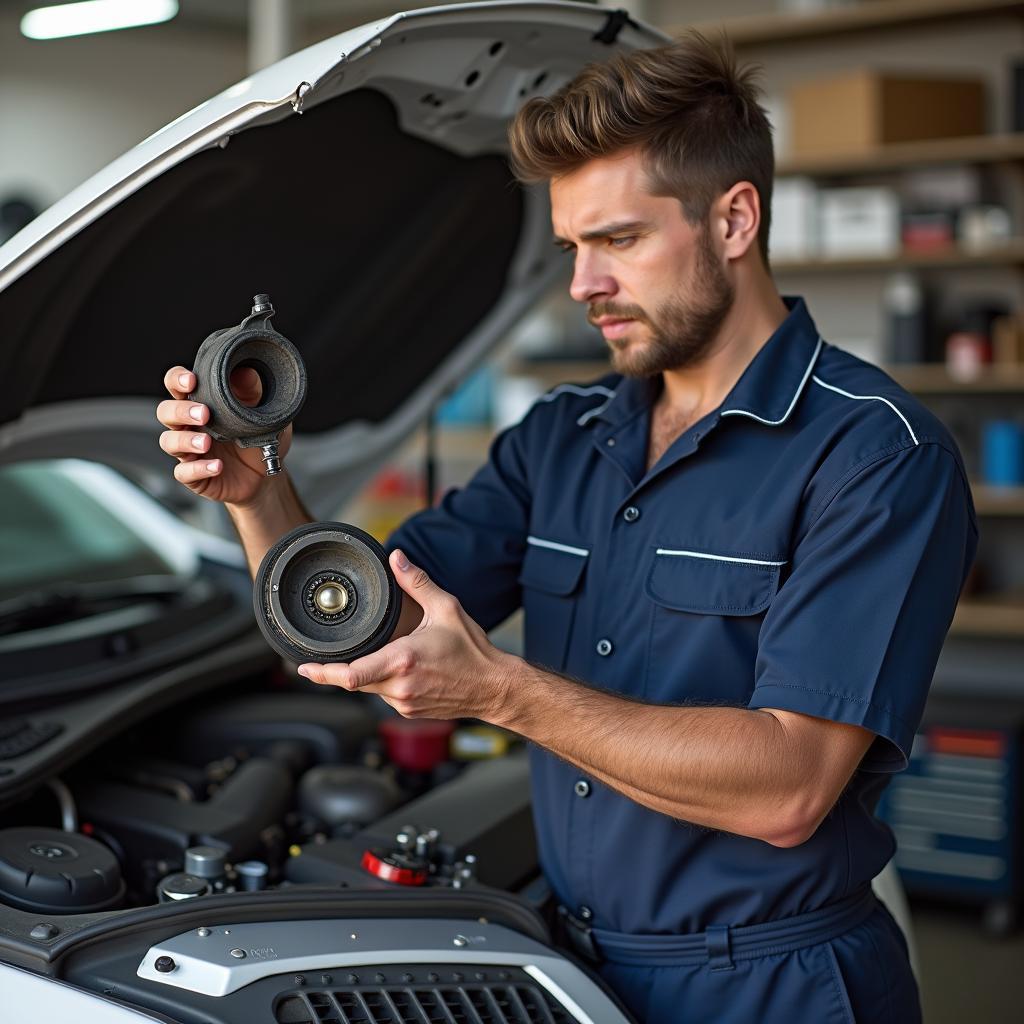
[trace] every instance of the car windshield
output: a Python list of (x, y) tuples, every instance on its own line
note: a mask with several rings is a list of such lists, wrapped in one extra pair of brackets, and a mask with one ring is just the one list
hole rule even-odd
[(101, 466), (76, 460), (48, 460), (0, 467), (0, 601), (57, 586), (122, 580), (135, 577), (177, 574), (188, 568), (169, 545), (167, 513), (116, 473)]

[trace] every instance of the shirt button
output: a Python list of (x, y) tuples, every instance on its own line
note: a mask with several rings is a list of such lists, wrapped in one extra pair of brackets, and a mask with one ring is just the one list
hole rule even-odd
[(632, 523), (638, 520), (640, 516), (640, 510), (634, 506), (628, 506), (623, 512), (623, 519), (628, 523)]
[(608, 438), (606, 441), (606, 446), (611, 447), (615, 446), (616, 442), (614, 438)]
[(593, 914), (592, 909), (585, 905), (581, 905), (579, 908), (578, 915), (581, 920), (588, 921), (593, 918)]
[(580, 779), (575, 782), (574, 787), (574, 792), (578, 797), (585, 798), (589, 796), (591, 792), (591, 787), (588, 781), (584, 779)]
[(596, 645), (596, 650), (599, 655), (603, 657), (610, 655), (612, 653), (613, 647), (612, 642), (606, 638), (601, 638)]

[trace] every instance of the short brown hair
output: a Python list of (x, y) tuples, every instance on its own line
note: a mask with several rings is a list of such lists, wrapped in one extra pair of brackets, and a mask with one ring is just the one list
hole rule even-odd
[(760, 196), (761, 213), (758, 244), (767, 268), (774, 158), (771, 129), (765, 110), (759, 105), (758, 67), (738, 68), (733, 48), (724, 35), (713, 41), (693, 29), (666, 46), (616, 55), (606, 63), (590, 64), (553, 96), (533, 98), (520, 110), (509, 129), (512, 167), (520, 181), (536, 182), (570, 173), (587, 161), (637, 147), (643, 152), (653, 194), (678, 197), (688, 223), (705, 224), (713, 201), (739, 181), (751, 181)]

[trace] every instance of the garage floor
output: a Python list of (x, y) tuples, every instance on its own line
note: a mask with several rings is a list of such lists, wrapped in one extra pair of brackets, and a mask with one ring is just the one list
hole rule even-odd
[(922, 998), (926, 1024), (1014, 1024), (1024, 1020), (1024, 931), (1008, 939), (993, 939), (982, 930), (979, 911), (914, 906), (912, 913), (920, 963)]

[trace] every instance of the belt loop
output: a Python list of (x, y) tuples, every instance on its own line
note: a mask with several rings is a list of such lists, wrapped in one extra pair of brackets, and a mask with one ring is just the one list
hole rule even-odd
[(726, 925), (711, 925), (705, 929), (705, 940), (710, 969), (714, 971), (731, 970), (735, 968), (732, 958), (730, 947), (730, 927)]

